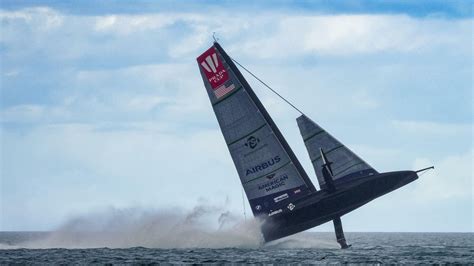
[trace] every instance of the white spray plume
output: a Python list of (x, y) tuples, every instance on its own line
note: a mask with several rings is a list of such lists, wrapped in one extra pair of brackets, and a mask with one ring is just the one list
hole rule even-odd
[(230, 212), (224, 207), (214, 206), (202, 203), (196, 206), (190, 211), (184, 211), (175, 209), (161, 210), (146, 210), (142, 208), (129, 208), (123, 209), (111, 208), (82, 215), (78, 215), (69, 219), (56, 230), (49, 233), (44, 237), (12, 245), (6, 245), (0, 244), (0, 249), (23, 248), (121, 248), (140, 247), (169, 249), (176, 248), (244, 248), (248, 249), (265, 248), (292, 249), (297, 248), (338, 248), (333, 235), (325, 233), (316, 235), (312, 233), (301, 233), (265, 244), (260, 229), (261, 221), (253, 218), (245, 220), (240, 216)]
[(46, 237), (42, 239), (21, 244), (27, 248), (96, 248), (100, 247), (119, 248), (137, 247), (162, 248), (224, 248), (228, 247), (251, 248), (256, 248), (262, 245), (263, 241), (260, 231), (259, 221), (255, 219), (244, 220), (221, 207), (205, 205), (198, 205), (188, 212), (173, 210), (157, 210), (151, 211), (138, 208), (119, 209), (111, 208), (102, 211), (74, 217), (70, 219), (57, 230), (52, 232)]

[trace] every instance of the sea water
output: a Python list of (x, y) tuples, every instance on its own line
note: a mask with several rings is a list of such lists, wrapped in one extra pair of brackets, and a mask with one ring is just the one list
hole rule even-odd
[[(263, 263), (268, 264), (295, 263), (313, 264), (324, 263), (368, 263), (372, 264), (403, 263), (411, 264), (416, 263), (430, 264), (443, 263), (474, 264), (474, 233), (468, 233), (346, 233), (346, 237), (352, 247), (345, 250), (339, 249), (333, 233), (306, 232), (265, 244), (260, 241), (258, 237), (232, 235), (227, 232), (222, 234), (209, 233), (198, 236), (190, 231), (188, 239), (185, 233), (177, 235), (183, 239), (166, 238), (149, 232), (149, 240), (134, 232), (136, 236), (125, 233), (113, 232), (105, 232), (53, 232), (0, 232), (0, 264), (15, 263), (162, 263)], [(166, 240), (170, 243), (161, 243)]]

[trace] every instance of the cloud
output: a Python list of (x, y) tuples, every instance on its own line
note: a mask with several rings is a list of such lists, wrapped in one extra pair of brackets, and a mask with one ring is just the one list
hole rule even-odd
[(446, 136), (453, 137), (465, 134), (469, 134), (473, 129), (472, 124), (467, 124), (445, 123), (438, 123), (430, 121), (411, 121), (393, 120), (391, 123), (394, 128), (398, 130), (404, 131), (411, 134), (415, 133), (425, 135), (442, 135)]
[[(2, 39), (12, 51), (16, 49), (12, 46), (20, 41), (14, 31), (22, 31), (26, 34), (33, 34), (34, 44), (49, 43), (56, 53), (66, 58), (82, 57), (95, 50), (94, 55), (109, 54), (102, 49), (108, 48), (113, 49), (108, 43), (113, 40), (115, 46), (121, 43), (130, 44), (129, 38), (134, 39), (136, 47), (145, 46), (150, 48), (159, 43), (160, 50), (166, 50), (168, 58), (179, 58), (183, 56), (193, 55), (202, 49), (205, 44), (210, 42), (212, 32), (216, 32), (218, 37), (230, 45), (230, 50), (256, 58), (268, 58), (285, 59), (293, 56), (312, 55), (341, 56), (387, 52), (392, 53), (408, 53), (412, 52), (423, 53), (441, 49), (454, 53), (470, 54), (469, 37), (472, 23), (470, 19), (448, 20), (437, 18), (420, 19), (401, 15), (310, 15), (287, 14), (280, 12), (266, 12), (261, 16), (253, 16), (242, 14), (230, 14), (226, 11), (217, 11), (204, 15), (200, 13), (184, 12), (145, 14), (136, 15), (122, 14), (95, 16), (64, 15), (54, 9), (46, 8), (30, 8), (16, 11), (1, 11), (0, 17), (6, 26)], [(129, 46), (123, 46), (122, 52), (155, 54), (152, 48), (136, 50)], [(68, 33), (71, 43), (65, 43), (62, 37)], [(30, 42), (29, 46), (21, 46), (28, 51), (33, 47)], [(232, 16), (232, 23), (222, 23)], [(45, 35), (41, 29), (46, 29), (51, 32)], [(60, 45), (55, 44), (60, 39)]]
[[(130, 204), (142, 206), (181, 206), (188, 206), (197, 198), (203, 196), (210, 198), (211, 202), (220, 201), (227, 197), (240, 199), (240, 184), (226, 149), (223, 138), (217, 130), (182, 130), (180, 124), (167, 124), (164, 120), (151, 123), (100, 124), (93, 126), (89, 124), (61, 124), (37, 126), (21, 134), (8, 130), (2, 131), (2, 153), (8, 152), (8, 156), (2, 157), (2, 194), (5, 230), (16, 226), (21, 230), (48, 229), (53, 224), (58, 224), (64, 215), (95, 207), (107, 206), (126, 207)], [(233, 200), (229, 210), (241, 210), (241, 200)], [(46, 213), (39, 206), (48, 206), (52, 209)], [(28, 217), (34, 217), (35, 224), (30, 223)], [(176, 197), (177, 193), (188, 196)], [(22, 222), (13, 222), (19, 218)], [(5, 204), (13, 201), (16, 204)]]
[(460, 42), (460, 33), (470, 31), (470, 20), (461, 20), (456, 22), (437, 19), (425, 19), (421, 20), (403, 15), (340, 15), (332, 16), (320, 15), (318, 16), (294, 16), (280, 17), (275, 21), (267, 21), (268, 24), (276, 23), (275, 30), (259, 36), (254, 39), (250, 38), (243, 43), (244, 52), (260, 58), (277, 58), (306, 55), (333, 55), (346, 56), (355, 54), (394, 53), (408, 53), (412, 52), (423, 53), (447, 46), (458, 48), (454, 51), (469, 54), (469, 36), (463, 36)]
[(20, 71), (18, 70), (12, 70), (8, 72), (6, 72), (5, 71), (4, 76), (9, 77), (13, 77), (18, 75), (19, 73), (20, 75)]
[[(212, 195), (216, 199), (233, 198), (232, 209), (241, 211), (241, 186), (203, 87), (195, 60), (196, 56), (211, 45), (214, 30), (226, 50), (344, 142), (352, 145), (378, 169), (408, 168), (418, 158), (416, 165), (432, 162), (445, 174), (450, 163), (459, 164), (466, 172), (466, 142), (472, 129), (470, 117), (465, 110), (470, 109), (472, 57), (471, 46), (472, 18), (446, 19), (438, 17), (410, 17), (403, 15), (327, 15), (273, 10), (250, 15), (217, 8), (204, 13), (196, 11), (137, 14), (92, 14), (66, 13), (50, 8), (31, 8), (13, 11), (1, 10), (0, 17), (2, 23), (1, 48), (2, 70), (0, 119), (2, 128), (2, 183), (3, 229), (47, 229), (56, 224), (68, 213), (106, 205), (125, 207), (136, 204), (150, 206), (192, 206), (196, 197)], [(312, 168), (294, 120), (297, 114), (250, 78), (250, 82), (310, 173)], [(428, 184), (421, 194), (427, 199), (440, 192), (440, 187), (432, 187)], [(451, 193), (446, 201), (455, 206), (457, 199)], [(466, 175), (460, 173), (459, 184), (465, 184)], [(41, 212), (43, 206), (50, 206), (50, 213)], [(397, 228), (397, 220), (393, 220), (391, 227)]]
[(435, 169), (423, 174), (417, 182), (413, 197), (414, 199), (418, 200), (435, 202), (438, 201), (466, 199), (472, 199), (474, 189), (472, 180), (474, 171), (473, 166), (474, 159), (473, 154), (473, 149), (463, 154), (447, 156), (441, 160), (434, 162), (428, 158), (417, 158), (414, 163), (414, 169), (421, 169), (429, 166), (434, 165)]
[(394, 120), (389, 123), (392, 134), (398, 138), (401, 144), (399, 147), (403, 147), (405, 151), (412, 151), (409, 153), (417, 156), (415, 157), (426, 158), (432, 158), (431, 160), (439, 161), (445, 158), (447, 154), (458, 154), (467, 152), (472, 148), (473, 142), (472, 137), (474, 126), (468, 123), (458, 123), (448, 122), (444, 123), (429, 121)]
[(161, 97), (138, 96), (137, 96), (133, 98), (127, 103), (127, 106), (131, 109), (129, 110), (149, 111), (153, 109), (155, 107), (161, 104), (166, 102), (167, 100)]
[(112, 33), (124, 37), (124, 35), (128, 35), (133, 33), (155, 31), (173, 24), (180, 20), (188, 20), (192, 21), (192, 16), (187, 16), (183, 14), (173, 15), (175, 14), (158, 14), (154, 15), (116, 15), (98, 16), (95, 20), (95, 24), (94, 29), (101, 33)]
[(27, 8), (22, 10), (14, 11), (10, 11), (0, 10), (0, 19), (4, 23), (13, 23), (26, 24), (36, 30), (45, 31), (49, 31), (61, 27), (63, 23), (65, 17), (61, 13), (57, 12), (53, 9), (45, 7), (39, 7), (35, 8)]
[(181, 119), (206, 116), (212, 112), (208, 107), (209, 101), (203, 91), (195, 89), (196, 84), (203, 84), (197, 73), (189, 74), (187, 79), (175, 79), (179, 73), (192, 73), (196, 68), (193, 62), (185, 64), (162, 64), (133, 66), (122, 68), (103, 70), (81, 70), (68, 77), (67, 87), (54, 89), (55, 102), (51, 104), (42, 103), (36, 104), (22, 104), (4, 107), (0, 112), (0, 121), (20, 124), (31, 123), (35, 124), (42, 123), (93, 123), (135, 121), (147, 121), (158, 118), (171, 123), (177, 118)]
[(40, 116), (42, 116), (42, 115), (44, 111), (44, 107), (39, 105), (19, 105), (12, 107), (2, 111), (1, 114), (1, 121), (3, 122), (12, 121), (10, 122), (19, 121), (37, 121)]

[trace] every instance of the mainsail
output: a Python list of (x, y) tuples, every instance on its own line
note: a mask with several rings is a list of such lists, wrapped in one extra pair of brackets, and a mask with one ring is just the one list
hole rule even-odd
[(293, 201), (315, 191), (314, 186), (281, 133), (249, 85), (235, 65), (219, 44), (215, 42), (213, 46), (196, 59), (208, 94), (223, 135), (252, 209), (255, 216), (262, 215), (271, 215), (289, 211), (294, 208)]
[(319, 184), (321, 189), (325, 189), (326, 185), (322, 171), (322, 167), (324, 163), (321, 154), (321, 149), (332, 164), (333, 178), (335, 184), (355, 178), (377, 174), (378, 172), (348, 148), (310, 119), (304, 115), (297, 118), (297, 122), (306, 147), (318, 179)]

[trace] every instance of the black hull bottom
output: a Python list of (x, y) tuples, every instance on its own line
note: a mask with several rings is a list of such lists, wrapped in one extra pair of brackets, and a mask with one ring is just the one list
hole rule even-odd
[(379, 174), (366, 177), (344, 183), (338, 185), (336, 191), (332, 193), (328, 193), (324, 190), (316, 192), (309, 197), (293, 203), (297, 207), (293, 211), (284, 213), (266, 218), (261, 227), (264, 238), (266, 242), (271, 241), (297, 233), (325, 223), (346, 214), (378, 197), (388, 193), (409, 183), (417, 179), (418, 175), (413, 171), (400, 171)]

